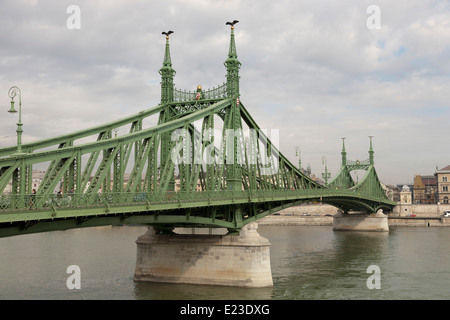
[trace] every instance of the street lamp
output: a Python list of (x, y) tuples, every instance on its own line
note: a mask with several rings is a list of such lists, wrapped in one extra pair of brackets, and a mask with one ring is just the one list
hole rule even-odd
[(9, 111), (7, 112), (11, 113), (15, 113), (17, 112), (14, 107), (14, 99), (18, 94), (19, 98), (19, 120), (17, 124), (18, 127), (16, 131), (17, 133), (17, 154), (22, 154), (21, 145), (22, 132), (23, 132), (22, 128), (21, 115), (21, 92), (19, 88), (15, 86), (14, 86), (9, 89), (9, 90), (8, 94), (11, 99), (11, 107)]
[(330, 172), (329, 174), (327, 168), (327, 161), (325, 156), (323, 156), (322, 159), (322, 163), (325, 164), (325, 173), (322, 173), (322, 177), (324, 178), (325, 184), (326, 185), (328, 185), (328, 180), (331, 176)]
[(300, 157), (299, 158), (299, 168), (300, 172), (302, 170), (301, 167), (301, 159), (300, 148), (298, 147), (296, 147), (296, 156)]

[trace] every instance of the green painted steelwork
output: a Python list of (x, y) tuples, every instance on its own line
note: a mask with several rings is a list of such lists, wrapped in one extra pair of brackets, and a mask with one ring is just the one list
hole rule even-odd
[[(205, 91), (199, 84), (195, 91), (177, 90), (174, 85), (175, 72), (171, 61), (169, 37), (173, 32), (165, 32), (166, 38), (163, 66), (159, 71), (161, 78), (161, 104), (128, 117), (89, 129), (22, 145), (20, 155), (15, 147), (0, 148), (0, 236), (112, 224), (141, 224), (152, 225), (165, 232), (179, 226), (227, 228), (231, 232), (237, 232), (245, 225), (284, 208), (306, 202), (329, 203), (345, 211), (356, 210), (375, 212), (379, 209), (390, 210), (397, 204), (388, 199), (374, 168), (372, 142), (370, 146), (369, 160), (361, 162), (348, 161), (343, 143), (341, 172), (327, 185), (322, 185), (305, 175), (286, 158), (258, 125), (240, 100), (239, 81), (240, 63), (237, 56), (233, 22), (231, 28), (229, 51), (225, 64), (227, 70), (226, 83)], [(45, 171), (41, 184), (33, 193), (31, 176), (34, 168)], [(366, 169), (366, 175), (358, 184), (353, 181), (349, 172), (357, 169)], [(118, 128), (125, 128), (127, 132), (117, 136)], [(4, 193), (10, 184), (11, 194)], [(153, 125), (144, 127), (149, 120)]]

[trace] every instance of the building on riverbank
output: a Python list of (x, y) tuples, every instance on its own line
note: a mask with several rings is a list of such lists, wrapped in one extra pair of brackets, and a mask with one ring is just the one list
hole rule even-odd
[(436, 176), (432, 175), (416, 175), (414, 178), (414, 182), (412, 190), (414, 195), (412, 196), (414, 204), (434, 204), (438, 202), (437, 178)]
[(414, 181), (413, 185), (409, 186), (412, 192), (412, 204), (450, 204), (450, 165), (449, 165), (441, 169), (436, 168), (436, 172), (432, 175), (417, 175), (414, 177)]
[(438, 194), (438, 203), (445, 204), (449, 204), (450, 202), (450, 165), (447, 166), (437, 171), (436, 171), (435, 175), (437, 180)]

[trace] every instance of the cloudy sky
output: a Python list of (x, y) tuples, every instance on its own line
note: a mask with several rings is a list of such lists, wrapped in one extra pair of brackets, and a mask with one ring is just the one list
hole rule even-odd
[[(114, 120), (157, 105), (160, 100), (160, 77), (158, 73), (163, 58), (165, 39), (160, 32), (170, 30), (175, 31), (170, 40), (173, 67), (177, 72), (175, 79), (176, 88), (192, 90), (200, 83), (205, 89), (222, 84), (227, 73), (223, 64), (228, 54), (229, 28), (224, 22), (236, 19), (240, 21), (235, 30), (238, 57), (241, 62), (241, 100), (262, 129), (280, 129), (280, 149), (293, 163), (297, 163), (296, 148), (300, 148), (303, 167), (310, 165), (314, 174), (319, 175), (325, 170), (321, 159), (326, 156), (329, 172), (336, 174), (340, 165), (341, 138), (345, 137), (348, 160), (368, 159), (369, 136), (373, 136), (376, 168), (383, 182), (389, 184), (411, 183), (415, 174), (433, 174), (437, 165), (439, 169), (450, 164), (449, 122), (450, 114), (450, 2), (426, 0), (373, 0), (319, 1), (219, 0), (75, 1), (1, 0), (0, 8), (0, 147), (15, 145), (17, 115), (8, 114), (9, 104), (8, 89), (15, 84), (22, 92), (23, 143), (29, 142), (86, 128)], [(68, 10), (71, 4), (79, 7), (79, 28), (74, 28), (74, 11)], [(379, 11), (367, 10), (373, 4)]]

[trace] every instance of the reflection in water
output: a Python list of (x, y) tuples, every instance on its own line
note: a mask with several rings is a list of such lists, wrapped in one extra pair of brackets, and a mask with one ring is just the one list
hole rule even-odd
[(272, 299), (273, 287), (265, 288), (244, 288), (215, 286), (201, 285), (179, 284), (151, 283), (143, 282), (136, 282), (134, 288), (135, 288), (134, 292), (137, 299), (166, 300), (231, 300), (268, 300)]
[[(437, 299), (448, 298), (450, 293), (450, 247), (444, 244), (450, 242), (450, 228), (391, 228), (390, 233), (366, 232), (334, 232), (326, 227), (260, 227), (261, 234), (268, 238), (278, 239), (272, 242), (272, 268), (274, 279), (274, 299)], [(372, 265), (380, 266), (381, 273), (381, 290), (371, 290), (367, 288), (366, 281), (373, 273), (367, 273), (367, 268)], [(284, 234), (281, 240), (278, 236), (282, 230)]]
[(359, 294), (355, 296), (346, 296), (346, 293), (366, 291), (367, 267), (373, 264), (379, 264), (388, 248), (388, 233), (342, 232), (334, 232), (328, 227), (282, 227), (265, 229), (261, 227), (261, 234), (268, 238), (274, 237), (282, 231), (285, 235), (283, 240), (272, 244), (272, 267), (276, 291), (274, 295), (274, 299), (317, 299), (362, 298)]
[[(260, 226), (258, 232), (271, 242), (271, 264), (274, 286), (269, 288), (241, 288), (212, 286), (134, 282), (133, 277), (136, 259), (136, 238), (146, 232), (146, 227), (123, 227), (91, 228), (26, 235), (0, 239), (0, 299), (121, 299), (202, 300), (213, 299), (218, 300), (233, 299), (237, 300), (270, 299), (284, 300), (297, 299), (448, 299), (450, 292), (450, 228), (420, 228), (391, 228), (390, 233), (368, 232), (334, 232), (331, 227), (277, 226)], [(77, 264), (81, 270), (81, 290), (69, 290), (66, 285), (68, 265)], [(369, 290), (366, 284), (368, 277), (367, 268), (371, 265), (378, 265), (381, 271), (381, 289)]]

